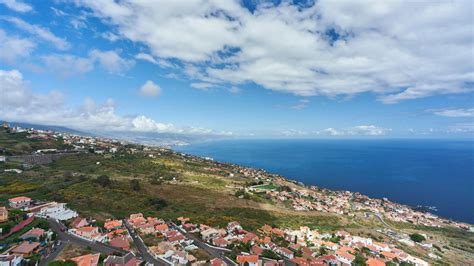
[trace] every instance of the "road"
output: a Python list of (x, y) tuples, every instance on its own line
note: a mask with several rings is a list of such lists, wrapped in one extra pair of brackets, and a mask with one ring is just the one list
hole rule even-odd
[(140, 254), (140, 255), (145, 261), (154, 265), (171, 265), (164, 260), (160, 258), (157, 258), (151, 254), (148, 250), (148, 249), (142, 240), (138, 235), (136, 232), (129, 223), (125, 220), (124, 219), (124, 224), (133, 240)]
[(127, 252), (121, 249), (116, 248), (99, 242), (89, 241), (79, 237), (72, 234), (67, 231), (67, 227), (61, 223), (53, 219), (48, 219), (51, 230), (57, 234), (57, 240), (61, 240), (61, 244), (54, 249), (45, 259), (43, 259), (40, 265), (47, 265), (47, 263), (53, 261), (59, 254), (62, 249), (69, 243), (80, 246), (85, 247), (89, 247), (92, 251), (108, 255), (112, 254), (116, 254), (125, 255)]
[(175, 224), (171, 222), (170, 221), (169, 225), (171, 228), (177, 230), (187, 237), (186, 238), (193, 240), (195, 245), (200, 248), (205, 250), (213, 256), (221, 259), (228, 265), (239, 265), (234, 262), (226, 257), (225, 255), (225, 251), (222, 250), (214, 247), (210, 246), (202, 240), (194, 235), (189, 233), (184, 230), (180, 228)]
[(64, 248), (67, 246), (68, 242), (60, 241), (59, 245), (53, 246), (52, 250), (53, 251), (44, 258), (43, 257), (39, 263), (39, 266), (45, 266), (49, 264), (50, 262), (54, 261)]

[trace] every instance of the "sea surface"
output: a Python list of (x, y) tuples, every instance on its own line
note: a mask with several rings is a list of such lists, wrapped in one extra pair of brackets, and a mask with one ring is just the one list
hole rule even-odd
[(199, 156), (210, 157), (218, 161), (234, 163), (245, 166), (264, 169), (304, 183), (336, 190), (347, 190), (362, 193), (371, 197), (380, 198), (385, 197), (396, 202), (413, 206), (421, 205), (428, 206), (435, 206), (438, 210), (434, 213), (447, 218), (474, 224), (474, 141), (424, 140), (226, 140), (194, 144), (175, 148), (175, 150)]

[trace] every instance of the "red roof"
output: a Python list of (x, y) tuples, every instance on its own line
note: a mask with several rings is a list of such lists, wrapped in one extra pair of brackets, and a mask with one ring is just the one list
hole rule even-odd
[(120, 248), (125, 250), (129, 250), (130, 246), (130, 244), (128, 240), (124, 237), (116, 237), (112, 239), (109, 244), (114, 247)]
[(23, 196), (18, 196), (20, 197), (16, 197), (9, 199), (9, 202), (14, 203), (26, 201), (31, 201), (31, 198)]
[(258, 255), (241, 255), (237, 256), (237, 262), (240, 263), (258, 263)]

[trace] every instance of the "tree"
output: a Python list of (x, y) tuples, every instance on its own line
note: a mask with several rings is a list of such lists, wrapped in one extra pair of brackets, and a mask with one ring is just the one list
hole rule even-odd
[(418, 243), (422, 242), (427, 239), (422, 235), (417, 233), (413, 233), (415, 234), (411, 234), (410, 237), (411, 240)]
[(160, 210), (168, 205), (166, 201), (164, 199), (156, 198), (149, 198), (148, 200), (148, 204), (152, 205), (156, 210)]
[(132, 189), (135, 191), (140, 191), (141, 189), (140, 183), (138, 179), (134, 179), (130, 181)]
[(96, 180), (97, 183), (103, 187), (106, 187), (110, 186), (111, 182), (110, 178), (106, 175), (103, 175), (99, 176)]
[(352, 260), (352, 265), (363, 266), (367, 265), (366, 260), (359, 252), (355, 257), (353, 261)]

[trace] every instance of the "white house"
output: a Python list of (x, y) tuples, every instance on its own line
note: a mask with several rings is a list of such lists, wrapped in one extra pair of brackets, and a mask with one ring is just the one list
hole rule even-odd
[(23, 257), (22, 256), (10, 255), (2, 254), (4, 255), (0, 255), (0, 266), (19, 266), (21, 263), (23, 259)]
[(68, 220), (74, 218), (78, 216), (77, 212), (74, 211), (66, 207), (66, 203), (55, 203), (43, 208), (36, 214), (38, 217), (51, 218), (59, 220)]

